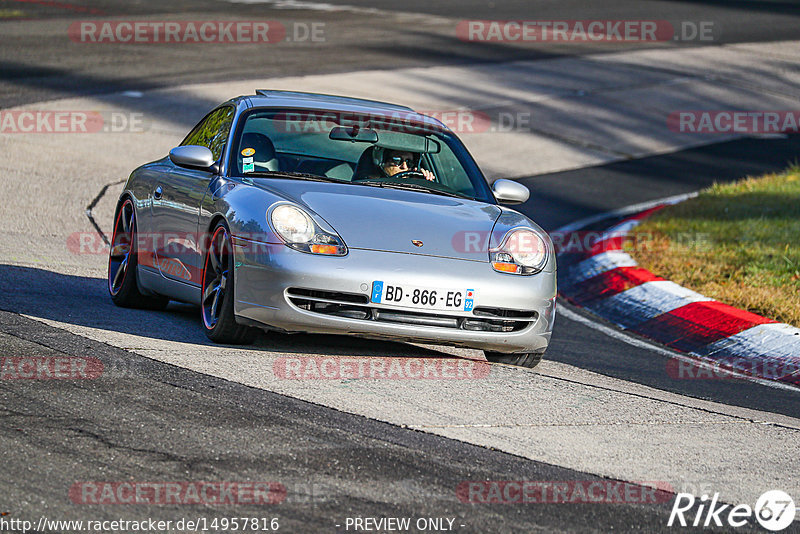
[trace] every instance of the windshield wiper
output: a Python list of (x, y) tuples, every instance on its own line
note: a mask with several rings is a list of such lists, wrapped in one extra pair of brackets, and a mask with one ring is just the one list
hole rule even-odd
[(449, 197), (472, 199), (472, 197), (453, 192), (445, 191), (425, 186), (421, 184), (386, 181), (369, 180), (367, 181), (360, 181), (355, 183), (367, 185), (375, 185), (382, 187), (404, 190), (422, 191)]
[(349, 181), (311, 174), (280, 171), (255, 171), (244, 174), (243, 178), (254, 177), (260, 177), (286, 179), (293, 179), (324, 182), (329, 182), (352, 185), (362, 185), (376, 187), (382, 187), (405, 190), (421, 191), (450, 197), (474, 200), (472, 197), (452, 192), (431, 188), (421, 184), (396, 182), (379, 180), (369, 180)]
[(251, 177), (283, 178), (313, 181), (342, 183), (350, 183), (343, 180), (322, 176), (303, 173), (288, 172), (282, 171), (255, 171), (253, 172), (249, 172), (243, 175), (244, 178)]

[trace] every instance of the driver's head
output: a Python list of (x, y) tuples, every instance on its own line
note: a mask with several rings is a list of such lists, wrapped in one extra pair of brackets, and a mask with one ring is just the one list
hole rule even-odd
[(419, 154), (408, 151), (385, 149), (383, 157), (383, 161), (381, 167), (387, 176), (392, 176), (398, 173), (403, 172), (417, 168)]

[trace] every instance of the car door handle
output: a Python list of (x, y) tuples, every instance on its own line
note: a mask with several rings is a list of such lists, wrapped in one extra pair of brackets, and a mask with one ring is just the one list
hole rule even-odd
[(162, 187), (160, 186), (158, 186), (155, 190), (153, 194), (154, 199), (156, 200), (160, 200), (162, 197)]

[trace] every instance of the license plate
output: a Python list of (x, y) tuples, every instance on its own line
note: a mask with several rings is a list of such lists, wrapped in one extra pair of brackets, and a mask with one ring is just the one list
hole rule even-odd
[(402, 284), (397, 284), (381, 281), (374, 281), (372, 285), (371, 302), (386, 305), (434, 310), (455, 311), (472, 311), (475, 303), (475, 289), (459, 289), (413, 286)]

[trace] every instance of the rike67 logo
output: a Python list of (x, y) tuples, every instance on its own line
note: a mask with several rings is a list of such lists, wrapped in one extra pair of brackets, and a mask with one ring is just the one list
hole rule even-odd
[(667, 525), (671, 527), (676, 524), (681, 526), (706, 527), (712, 526), (723, 527), (725, 522), (731, 527), (741, 527), (748, 523), (753, 516), (763, 528), (775, 532), (786, 529), (793, 522), (796, 512), (794, 500), (786, 493), (780, 490), (770, 490), (761, 495), (757, 500), (754, 509), (747, 504), (740, 504), (732, 507), (728, 504), (722, 504), (718, 502), (719, 494), (715, 493), (709, 503), (707, 494), (701, 497), (695, 511), (697, 500), (694, 495), (687, 493), (679, 493), (676, 497)]

